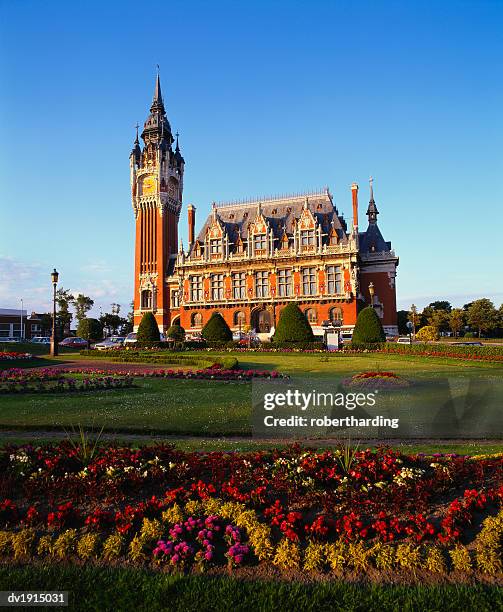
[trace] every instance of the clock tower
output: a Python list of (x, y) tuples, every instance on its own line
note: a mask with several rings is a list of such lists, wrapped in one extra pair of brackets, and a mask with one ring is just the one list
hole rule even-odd
[(159, 74), (157, 75), (153, 100), (141, 134), (142, 146), (139, 141), (138, 127), (135, 141), (130, 156), (130, 178), (136, 229), (135, 248), (134, 325), (135, 331), (144, 313), (149, 311), (154, 313), (161, 332), (166, 331), (170, 323), (170, 313), (169, 294), (165, 280), (167, 275), (172, 274), (176, 259), (178, 240), (178, 224), (182, 203), (184, 164), (176, 134), (176, 144), (166, 114), (162, 97)]

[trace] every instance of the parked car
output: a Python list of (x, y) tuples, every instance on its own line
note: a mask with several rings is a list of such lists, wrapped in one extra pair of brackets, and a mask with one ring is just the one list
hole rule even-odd
[(87, 348), (88, 344), (87, 340), (80, 337), (69, 337), (59, 342), (59, 346), (63, 346), (64, 347), (82, 349)]
[(234, 341), (239, 341), (247, 338), (248, 336), (245, 332), (239, 331), (235, 332), (233, 332), (232, 339)]
[(341, 341), (346, 344), (351, 343), (352, 339), (352, 332), (342, 332), (340, 336)]
[(125, 339), (124, 337), (116, 336), (112, 336), (107, 338), (101, 342), (94, 344), (93, 348), (97, 350), (102, 350), (113, 349), (122, 347)]
[(399, 344), (410, 344), (412, 343), (412, 339), (408, 336), (401, 336), (403, 337), (399, 337), (396, 342)]
[(50, 344), (51, 338), (49, 337), (36, 336), (38, 337), (33, 337), (30, 341), (31, 343), (38, 344)]
[(457, 346), (483, 346), (483, 343), (481, 342), (475, 341), (473, 342), (453, 342), (452, 345)]
[(136, 344), (137, 340), (137, 336), (136, 332), (132, 332), (128, 334), (127, 335), (124, 340), (124, 345), (132, 345)]
[(0, 343), (17, 343), (21, 342), (21, 339), (17, 337), (0, 337)]

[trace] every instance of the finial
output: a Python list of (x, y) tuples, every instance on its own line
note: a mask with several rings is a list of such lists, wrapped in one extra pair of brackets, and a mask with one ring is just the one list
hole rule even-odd
[(177, 131), (175, 135), (176, 137), (176, 147), (175, 151), (178, 152), (179, 152), (179, 132)]
[(136, 130), (136, 138), (134, 142), (134, 144), (139, 144), (139, 134), (138, 129), (139, 131), (139, 126), (138, 121), (135, 126)]
[(369, 179), (370, 191), (370, 201), (372, 201), (374, 200), (373, 195), (373, 178), (371, 175)]

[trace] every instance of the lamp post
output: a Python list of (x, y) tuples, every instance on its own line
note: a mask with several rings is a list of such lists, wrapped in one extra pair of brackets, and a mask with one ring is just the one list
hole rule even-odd
[(23, 309), (24, 305), (23, 302), (23, 298), (20, 299), (21, 303), (21, 307), (20, 326), (20, 339), (22, 342), (24, 338), (23, 329)]
[(58, 349), (56, 329), (56, 291), (58, 280), (59, 274), (55, 268), (51, 274), (51, 277), (53, 285), (53, 310), (52, 333), (50, 347), (50, 356), (58, 356)]
[(373, 309), (374, 305), (374, 297), (375, 291), (374, 287), (373, 282), (370, 282), (368, 288), (370, 296), (370, 305)]

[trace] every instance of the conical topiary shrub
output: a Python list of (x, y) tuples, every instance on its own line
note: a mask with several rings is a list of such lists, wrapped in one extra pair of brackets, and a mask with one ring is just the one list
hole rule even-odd
[(305, 315), (296, 304), (292, 302), (285, 307), (281, 312), (275, 332), (273, 341), (278, 343), (283, 342), (312, 342), (314, 339), (312, 329)]
[(166, 337), (172, 339), (176, 341), (183, 341), (185, 337), (185, 331), (183, 327), (178, 324), (172, 324), (166, 333)]
[(361, 310), (357, 318), (352, 337), (352, 345), (354, 346), (381, 343), (386, 341), (386, 337), (380, 320), (374, 308), (369, 306)]
[(228, 342), (232, 340), (232, 333), (228, 325), (220, 313), (213, 313), (208, 321), (203, 328), (201, 334), (204, 339), (209, 342)]
[(141, 343), (160, 342), (160, 334), (157, 322), (153, 313), (151, 312), (146, 312), (143, 316), (137, 330), (137, 342)]

